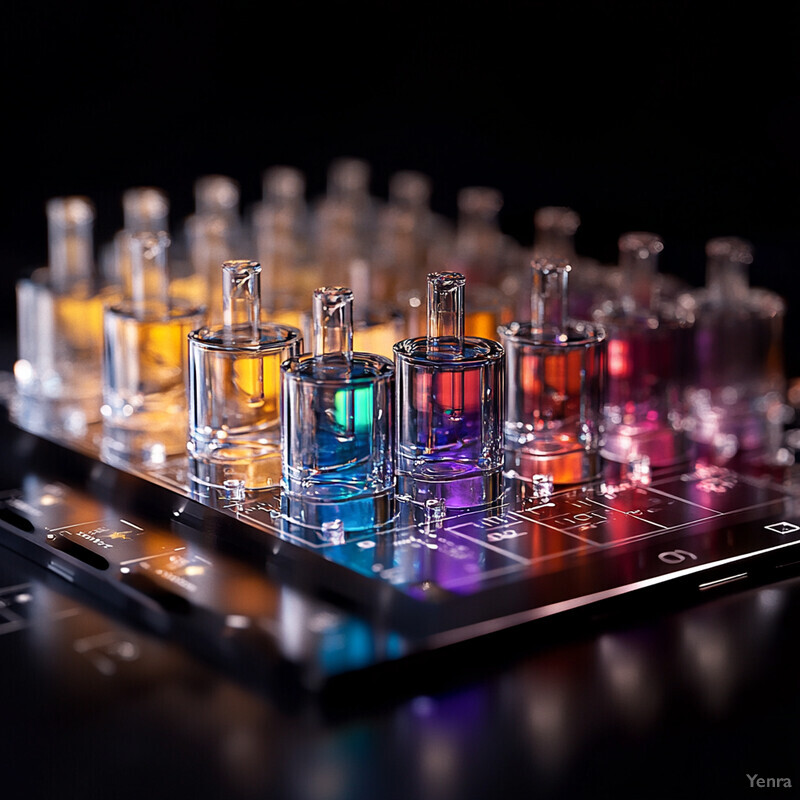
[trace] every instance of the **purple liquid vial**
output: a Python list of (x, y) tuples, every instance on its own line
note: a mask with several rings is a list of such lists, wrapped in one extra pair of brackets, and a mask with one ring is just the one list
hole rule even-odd
[(434, 500), (454, 509), (480, 508), (496, 500), (501, 490), (503, 457), (502, 438), (504, 399), (504, 347), (497, 341), (464, 335), (464, 275), (453, 272), (441, 272), (428, 275), (428, 336), (403, 340), (395, 345), (396, 375), (397, 456), (398, 494), (418, 503)]

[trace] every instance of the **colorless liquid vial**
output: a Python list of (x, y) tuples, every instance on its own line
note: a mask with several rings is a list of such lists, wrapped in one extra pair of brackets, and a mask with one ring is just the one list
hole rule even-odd
[(748, 273), (753, 260), (753, 248), (750, 243), (735, 237), (720, 237), (709, 240), (706, 246), (707, 264), (706, 287), (684, 294), (679, 300), (694, 318), (695, 366), (687, 391), (687, 431), (703, 455), (719, 461), (727, 461), (736, 456), (754, 457), (766, 446), (769, 411), (785, 394), (782, 342), (786, 302), (774, 292), (751, 286)]
[(279, 461), (280, 431), (280, 365), (286, 359), (300, 354), (303, 340), (298, 329), (288, 326), (260, 322), (260, 263), (252, 261), (236, 260), (222, 263), (223, 324), (218, 327), (206, 327), (193, 331), (189, 336), (189, 453), (195, 461), (220, 468), (207, 470), (210, 479), (242, 481), (245, 488), (263, 488), (271, 483), (272, 467), (264, 461)]
[(105, 461), (118, 464), (158, 467), (168, 458), (185, 452), (188, 425), (186, 390), (187, 358), (187, 336), (203, 324), (204, 316), (201, 308), (170, 301), (167, 262), (169, 239), (166, 233), (140, 233), (128, 234), (128, 257), (131, 293), (122, 301), (107, 308), (104, 317), (103, 402), (103, 433), (100, 452)]
[(452, 272), (441, 272), (428, 275), (428, 336), (407, 339), (395, 344), (398, 495), (406, 496), (418, 504), (432, 500), (454, 509), (478, 508), (493, 502), (499, 494), (502, 481), (503, 452), (502, 437), (504, 405), (504, 350), (501, 344), (493, 340), (464, 336), (464, 275)]
[(100, 421), (102, 392), (103, 308), (115, 297), (113, 289), (101, 288), (95, 274), (93, 251), (94, 206), (86, 197), (52, 198), (46, 205), (48, 236), (48, 266), (35, 270), (32, 275), (17, 282), (18, 358), (14, 366), (17, 395), (10, 410), (17, 425), (35, 433), (69, 438), (86, 436), (89, 425)]
[(285, 362), (282, 367), (282, 414), (283, 498), (286, 514), (290, 519), (313, 527), (346, 531), (379, 528), (394, 517), (393, 399), (394, 387), (394, 364), (381, 355), (353, 351), (353, 293), (349, 288), (325, 287), (315, 291), (313, 298), (313, 352)]
[(507, 367), (507, 395), (505, 430), (506, 474), (527, 481), (551, 480), (554, 485), (576, 484), (598, 477), (601, 468), (600, 449), (603, 433), (603, 408), (606, 378), (606, 342), (604, 329), (588, 322), (568, 320), (568, 280), (572, 266), (566, 261), (539, 257), (533, 261), (530, 322), (514, 323), (499, 330), (506, 351)]

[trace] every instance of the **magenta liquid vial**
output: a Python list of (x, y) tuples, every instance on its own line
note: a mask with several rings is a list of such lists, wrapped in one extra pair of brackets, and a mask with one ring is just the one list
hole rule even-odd
[(619, 239), (619, 265), (622, 272), (622, 287), (619, 298), (594, 310), (593, 319), (606, 330), (608, 345), (608, 385), (605, 409), (605, 443), (600, 454), (610, 461), (627, 465), (635, 471), (641, 466), (656, 467), (678, 463), (688, 456), (687, 439), (684, 429), (683, 389), (691, 361), (691, 320), (674, 304), (661, 301), (657, 268), (658, 256), (664, 250), (661, 238), (649, 232), (630, 232)]

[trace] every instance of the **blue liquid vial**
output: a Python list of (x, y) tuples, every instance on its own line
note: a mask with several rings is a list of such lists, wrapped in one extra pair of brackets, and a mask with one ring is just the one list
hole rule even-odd
[(388, 358), (374, 354), (353, 351), (353, 293), (348, 287), (326, 287), (315, 290), (313, 297), (313, 352), (286, 361), (282, 366), (281, 432), (283, 465), (282, 496), (285, 514), (292, 520), (321, 530), (358, 531), (379, 528), (393, 520), (395, 481), (393, 451), (394, 442), (393, 419), (394, 365)]
[(277, 484), (280, 478), (280, 366), (283, 361), (299, 354), (302, 348), (302, 336), (297, 328), (261, 321), (260, 263), (247, 260), (231, 260), (222, 263), (223, 325), (203, 327), (189, 334), (189, 438), (187, 447), (197, 479), (220, 487), (236, 480), (245, 489), (263, 489)]
[(397, 368), (396, 389), (398, 495), (409, 498), (411, 502), (425, 504), (429, 499), (443, 504), (449, 509), (481, 508), (494, 502), (501, 492), (503, 456), (502, 440), (505, 380), (505, 350), (498, 341), (464, 335), (465, 313), (464, 295), (465, 277), (459, 272), (439, 272), (428, 275), (428, 323), (426, 336), (407, 339), (397, 343), (394, 348)]

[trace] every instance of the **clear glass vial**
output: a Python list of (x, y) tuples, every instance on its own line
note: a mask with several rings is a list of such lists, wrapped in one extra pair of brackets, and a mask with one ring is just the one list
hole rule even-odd
[(202, 308), (174, 302), (170, 299), (167, 253), (170, 242), (168, 234), (140, 232), (128, 235), (128, 260), (130, 267), (130, 293), (121, 302), (107, 308), (104, 319), (103, 397), (102, 414), (103, 418), (102, 457), (108, 462), (156, 467), (164, 463), (168, 457), (184, 453), (187, 435), (187, 410), (186, 387), (188, 334), (203, 324)]
[(347, 287), (326, 287), (315, 290), (313, 297), (313, 352), (285, 362), (282, 367), (282, 413), (281, 417), (283, 472), (282, 486), (286, 512), (290, 519), (315, 527), (340, 525), (344, 531), (378, 528), (394, 517), (393, 411), (394, 365), (388, 358), (375, 354), (353, 351), (353, 292)]
[(304, 173), (294, 167), (277, 165), (266, 170), (262, 177), (262, 200), (253, 207), (251, 217), (252, 236), (258, 259), (262, 266), (262, 308), (270, 320), (300, 328), (303, 324), (302, 316), (310, 308), (310, 299), (319, 279), (309, 259), (309, 212), (306, 200), (306, 182)]
[(46, 206), (48, 237), (48, 266), (35, 270), (32, 275), (17, 282), (18, 358), (13, 368), (18, 396), (12, 406), (12, 415), (18, 425), (34, 432), (52, 436), (85, 437), (89, 425), (100, 420), (102, 385), (103, 307), (111, 298), (109, 291), (101, 288), (96, 277), (93, 250), (94, 205), (87, 198), (78, 196), (50, 199)]
[(549, 477), (555, 485), (575, 484), (595, 478), (600, 474), (601, 461), (599, 453), (603, 435), (603, 406), (606, 376), (606, 342), (604, 329), (585, 321), (572, 321), (567, 318), (568, 284), (571, 266), (567, 261), (538, 257), (532, 263), (532, 285), (530, 322), (514, 323), (500, 329), (501, 340), (506, 350), (506, 413), (505, 428), (506, 474), (531, 481)]
[(606, 430), (602, 454), (609, 461), (624, 465), (635, 471), (643, 466), (656, 467), (678, 463), (689, 456), (688, 443), (684, 429), (685, 410), (683, 392), (692, 361), (692, 321), (681, 308), (660, 294), (662, 284), (657, 269), (658, 259), (664, 244), (659, 236), (646, 232), (630, 232), (619, 239), (619, 263), (622, 289), (619, 298), (594, 310), (593, 319), (606, 330), (608, 345), (608, 387), (604, 414)]
[(302, 338), (299, 330), (293, 327), (262, 322), (260, 310), (260, 265), (257, 261), (234, 260), (223, 262), (221, 271), (223, 307), (221, 327), (206, 327), (193, 331), (189, 336), (189, 433), (188, 450), (191, 456), (200, 461), (225, 465), (227, 480), (245, 480), (248, 488), (261, 488), (261, 472), (250, 468), (255, 461), (279, 455), (280, 433), (279, 416), (280, 394), (280, 365), (286, 359), (301, 354)]
[(684, 294), (678, 301), (693, 315), (695, 330), (694, 345), (695, 365), (687, 391), (687, 428), (691, 439), (711, 457), (731, 458), (735, 455), (754, 454), (765, 446), (768, 426), (767, 413), (771, 397), (782, 397), (785, 392), (783, 361), (783, 326), (786, 302), (773, 292), (750, 285), (749, 272), (753, 259), (753, 246), (748, 242), (736, 237), (717, 237), (706, 243), (707, 266), (705, 287)]
[(413, 502), (439, 501), (453, 509), (479, 508), (493, 502), (501, 491), (503, 458), (502, 434), (504, 406), (504, 348), (494, 340), (464, 336), (464, 275), (454, 272), (439, 272), (428, 275), (428, 328), (426, 336), (403, 340), (395, 345), (398, 495), (409, 496)]

